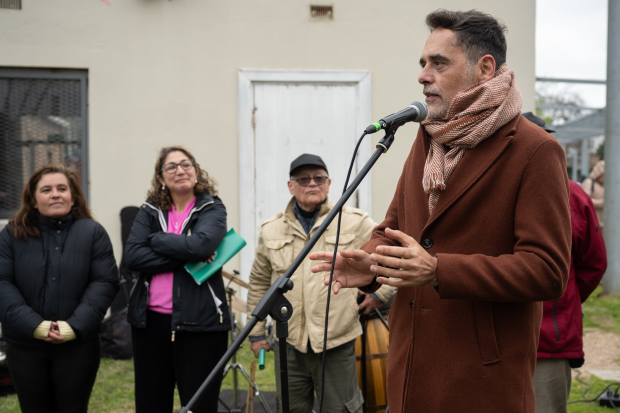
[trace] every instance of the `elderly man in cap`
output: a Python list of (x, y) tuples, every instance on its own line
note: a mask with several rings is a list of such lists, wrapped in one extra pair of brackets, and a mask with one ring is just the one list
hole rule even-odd
[[(279, 213), (262, 224), (255, 259), (249, 279), (248, 308), (250, 313), (274, 281), (284, 273), (321, 224), (333, 206), (327, 199), (331, 181), (325, 163), (318, 155), (303, 154), (291, 163), (288, 187), (292, 197), (284, 213)], [(292, 276), (295, 287), (285, 295), (295, 309), (289, 323), (289, 330), (287, 355), (288, 367), (290, 411), (304, 413), (312, 411), (315, 393), (320, 398), (325, 309), (328, 289), (324, 284), (322, 276), (311, 273), (312, 262), (307, 258)], [(358, 307), (356, 290), (350, 290), (331, 298), (329, 328), (327, 338), (325, 394), (322, 411), (333, 412), (362, 412), (363, 398), (357, 382), (354, 345), (356, 338), (363, 332), (358, 319), (358, 310), (369, 311), (380, 306), (394, 294), (394, 287), (384, 286), (371, 295), (366, 295), (364, 300)], [(357, 249), (368, 240), (376, 224), (366, 213), (356, 208), (343, 207), (339, 249)], [(269, 349), (264, 322), (259, 322), (250, 334), (251, 348), (257, 358), (261, 348)], [(335, 220), (316, 244), (313, 251), (333, 250), (335, 246), (337, 224)], [(279, 371), (279, 349), (275, 346), (276, 380), (278, 392), (278, 411), (281, 411), (281, 387)]]

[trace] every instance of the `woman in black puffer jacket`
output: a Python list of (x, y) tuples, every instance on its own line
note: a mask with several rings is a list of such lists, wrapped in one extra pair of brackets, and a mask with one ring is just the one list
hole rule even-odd
[(99, 326), (118, 289), (118, 273), (109, 237), (103, 227), (92, 219), (75, 173), (61, 165), (47, 165), (35, 172), (24, 189), (21, 208), (18, 213), (0, 233), (0, 321), (3, 335), (7, 343), (7, 364), (16, 388), (22, 412), (86, 412), (90, 395), (99, 365), (100, 355)]
[[(227, 332), (231, 328), (221, 269), (199, 286), (183, 266), (189, 262), (208, 261), (226, 234), (226, 209), (215, 193), (214, 183), (186, 149), (179, 147), (168, 147), (161, 150), (156, 163), (151, 189), (134, 222), (125, 249), (126, 268), (141, 273), (131, 294), (127, 319), (132, 326), (135, 381), (136, 413), (168, 413), (172, 411), (174, 388), (177, 383), (182, 406), (186, 405), (227, 349)], [(207, 390), (201, 399), (191, 410), (195, 413), (217, 412), (218, 398), (221, 382), (221, 378)]]

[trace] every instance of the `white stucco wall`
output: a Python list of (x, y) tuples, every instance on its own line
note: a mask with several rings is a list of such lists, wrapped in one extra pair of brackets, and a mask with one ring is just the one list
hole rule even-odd
[[(105, 226), (113, 242), (118, 260), (121, 252), (119, 211), (123, 206), (141, 204), (149, 185), (157, 149), (165, 145), (178, 144), (186, 145), (219, 183), (220, 195), (228, 209), (230, 227), (239, 227), (238, 150), (237, 117), (237, 72), (239, 68), (316, 69), (362, 69), (372, 71), (372, 116), (376, 119), (401, 109), (413, 100), (422, 100), (421, 87), (417, 82), (419, 57), (428, 33), (423, 21), (426, 14), (437, 8), (464, 10), (475, 8), (499, 17), (508, 27), (508, 65), (515, 71), (524, 100), (524, 111), (534, 110), (535, 0), (500, 2), (488, 0), (443, 0), (432, 2), (409, 0), (339, 0), (333, 2), (335, 20), (327, 22), (310, 22), (308, 1), (281, 0), (110, 0), (111, 7), (98, 0), (66, 0), (44, 1), (24, 0), (22, 11), (0, 10), (0, 67), (68, 68), (87, 69), (89, 76), (89, 159), (91, 206), (97, 219)], [(407, 125), (400, 130), (391, 151), (381, 159), (373, 172), (373, 218), (381, 221), (390, 202), (403, 164), (417, 131), (417, 125)], [(238, 261), (232, 261), (226, 268), (238, 268)], [(375, 134), (372, 146), (381, 136)]]

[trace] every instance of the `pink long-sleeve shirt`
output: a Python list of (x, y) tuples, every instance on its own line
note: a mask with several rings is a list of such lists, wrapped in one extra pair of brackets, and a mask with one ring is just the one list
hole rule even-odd
[[(149, 289), (148, 310), (166, 314), (172, 314), (173, 304), (173, 280), (174, 276), (173, 272), (167, 272), (153, 275)], [(183, 223), (187, 218), (195, 205), (196, 198), (194, 197), (186, 207), (182, 214), (176, 211), (174, 204), (168, 214), (168, 233), (181, 234)]]

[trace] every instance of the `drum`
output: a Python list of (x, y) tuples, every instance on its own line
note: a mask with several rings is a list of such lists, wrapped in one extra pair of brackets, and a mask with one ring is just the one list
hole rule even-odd
[[(365, 334), (357, 338), (355, 345), (358, 380), (359, 385), (364, 395), (366, 408), (365, 413), (384, 413), (387, 406), (386, 381), (386, 366), (388, 350), (388, 331), (382, 321), (376, 314), (361, 315), (361, 321)], [(389, 309), (382, 312), (383, 317), (387, 320)], [(362, 351), (362, 341), (366, 341), (365, 352)], [(365, 372), (363, 369), (362, 362), (365, 361)]]

